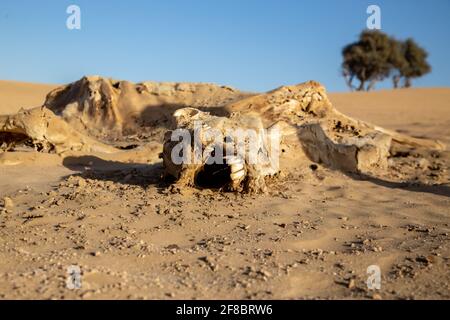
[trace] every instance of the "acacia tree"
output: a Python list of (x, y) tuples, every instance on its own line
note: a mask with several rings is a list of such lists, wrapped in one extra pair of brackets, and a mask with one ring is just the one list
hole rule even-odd
[(403, 87), (407, 88), (412, 86), (412, 78), (417, 78), (423, 76), (431, 71), (431, 67), (427, 61), (428, 54), (426, 50), (420, 47), (413, 39), (410, 38), (400, 44), (400, 59), (396, 61), (395, 66), (396, 70), (396, 74), (393, 79), (395, 89), (399, 86), (401, 79), (403, 79)]
[[(343, 59), (342, 68), (342, 72), (347, 84), (351, 90), (355, 89), (359, 91), (373, 89), (376, 82), (381, 81), (390, 75), (393, 68), (397, 61), (398, 57), (399, 47), (396, 40), (391, 38), (383, 32), (376, 31), (363, 31), (360, 35), (359, 40), (346, 46), (342, 51)], [(359, 86), (355, 87), (352, 82), (356, 79), (359, 81)]]
[[(410, 87), (414, 78), (420, 77), (430, 72), (431, 68), (427, 61), (428, 54), (425, 49), (421, 48), (413, 39), (408, 39), (403, 42), (397, 40), (380, 31), (374, 31), (363, 31), (360, 35), (358, 41), (350, 44), (343, 48), (342, 53), (343, 57), (342, 70), (342, 74), (347, 84), (351, 90), (365, 90), (369, 91), (374, 88), (376, 83), (383, 80), (388, 77), (392, 76), (393, 83), (395, 88), (399, 87), (403, 79), (403, 87)], [(359, 85), (354, 85), (355, 80), (359, 80)]]

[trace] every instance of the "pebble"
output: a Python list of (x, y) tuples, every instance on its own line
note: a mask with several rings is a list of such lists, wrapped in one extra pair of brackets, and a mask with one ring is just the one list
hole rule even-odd
[(372, 295), (372, 299), (375, 300), (382, 300), (382, 296), (379, 294), (376, 293)]
[(80, 188), (85, 188), (86, 186), (86, 181), (82, 178), (78, 178), (77, 182), (77, 186)]
[(3, 204), (4, 208), (10, 208), (14, 207), (14, 203), (12, 199), (8, 197), (4, 197), (3, 200)]
[(351, 289), (355, 288), (356, 284), (354, 279), (350, 279), (349, 283), (348, 284), (348, 288)]

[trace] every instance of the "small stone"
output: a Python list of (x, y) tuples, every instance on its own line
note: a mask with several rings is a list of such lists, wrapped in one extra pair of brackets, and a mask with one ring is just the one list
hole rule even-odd
[(375, 300), (382, 300), (382, 296), (379, 294), (376, 293), (372, 295), (372, 299)]
[(262, 269), (261, 274), (266, 277), (270, 277), (273, 275), (271, 273), (265, 270), (263, 270)]
[(8, 197), (4, 197), (3, 200), (3, 204), (4, 208), (10, 208), (14, 207), (14, 203), (12, 199)]
[(348, 284), (348, 288), (351, 289), (355, 288), (356, 284), (354, 279), (350, 279), (349, 283)]
[(301, 264), (302, 264), (306, 265), (309, 264), (310, 260), (307, 258), (297, 261)]
[(76, 186), (80, 188), (85, 188), (86, 184), (86, 182), (83, 178), (79, 177), (76, 180)]

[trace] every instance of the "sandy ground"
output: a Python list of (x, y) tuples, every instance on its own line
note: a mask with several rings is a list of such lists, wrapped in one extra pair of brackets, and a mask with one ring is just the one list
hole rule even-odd
[[(192, 189), (177, 190), (160, 181), (162, 169), (160, 164), (154, 166), (106, 161), (93, 157), (58, 159), (53, 155), (39, 154), (25, 164), (14, 165), (14, 156), (9, 157), (7, 163), (0, 164), (0, 199), (8, 197), (8, 206), (0, 212), (0, 298), (53, 299), (100, 299), (104, 298), (159, 299), (381, 299), (450, 299), (450, 182), (437, 186), (403, 185), (377, 180), (366, 180), (320, 167), (315, 171), (305, 167), (273, 183), (268, 194), (251, 196)], [(352, 116), (415, 136), (438, 138), (450, 145), (450, 89), (413, 89), (407, 90), (358, 93), (330, 94), (330, 99), (339, 110)], [(0, 113), (15, 113), (20, 107), (40, 105), (51, 86), (4, 82), (0, 83)], [(367, 288), (367, 267), (377, 264), (381, 270), (381, 291), (372, 291)], [(80, 289), (71, 290), (66, 287), (67, 268), (72, 265), (80, 266), (82, 272)]]

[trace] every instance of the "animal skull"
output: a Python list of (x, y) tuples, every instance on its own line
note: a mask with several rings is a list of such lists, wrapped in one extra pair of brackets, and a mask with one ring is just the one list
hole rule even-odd
[[(264, 191), (266, 187), (265, 177), (275, 175), (278, 171), (279, 129), (275, 126), (265, 131), (261, 119), (257, 116), (234, 114), (228, 118), (214, 116), (193, 108), (178, 109), (174, 114), (176, 129), (166, 133), (164, 143), (162, 158), (167, 175), (176, 177), (178, 184), (202, 187), (209, 187), (239, 191)], [(182, 149), (184, 161), (180, 162), (178, 158), (180, 149)], [(185, 141), (180, 141), (174, 137), (184, 136)]]

